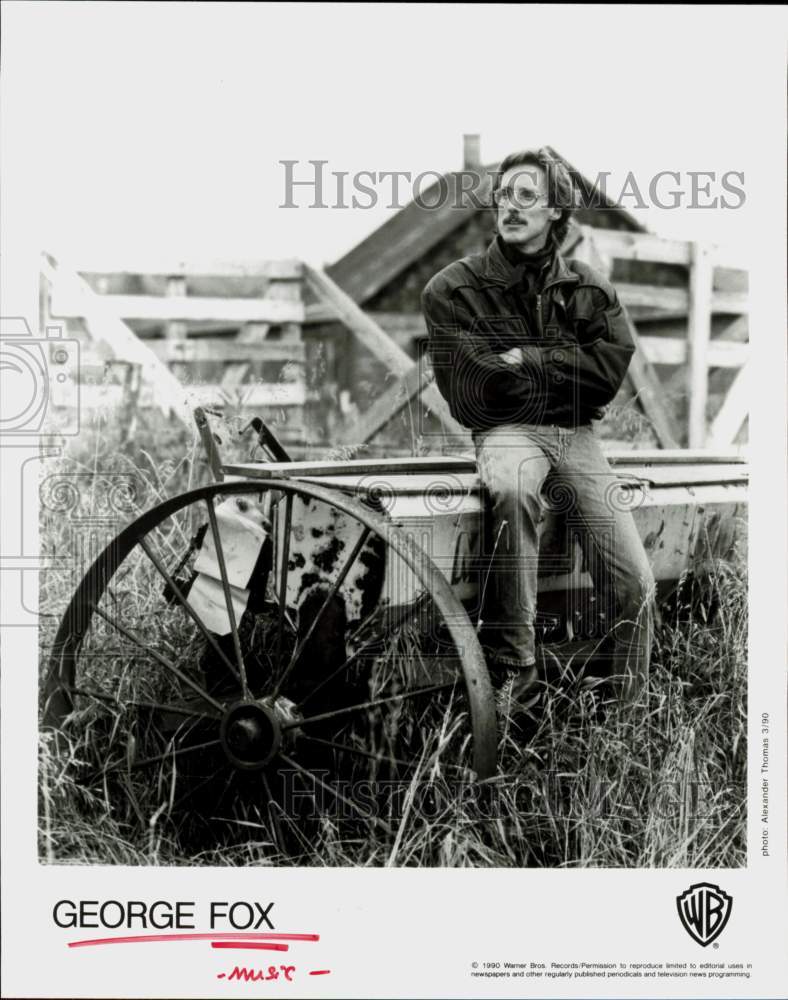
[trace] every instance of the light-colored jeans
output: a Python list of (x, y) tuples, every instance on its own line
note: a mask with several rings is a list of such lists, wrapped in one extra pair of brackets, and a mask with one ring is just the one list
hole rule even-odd
[(540, 528), (546, 508), (566, 511), (578, 529), (585, 567), (591, 576), (599, 603), (614, 610), (612, 667), (619, 680), (624, 702), (634, 701), (647, 684), (653, 631), (655, 582), (624, 491), (604, 455), (595, 428), (589, 425), (569, 429), (551, 425), (505, 425), (474, 433), (479, 475), (491, 499), (495, 547), (491, 575), (497, 614), (495, 662), (521, 669), (535, 662), (535, 622)]

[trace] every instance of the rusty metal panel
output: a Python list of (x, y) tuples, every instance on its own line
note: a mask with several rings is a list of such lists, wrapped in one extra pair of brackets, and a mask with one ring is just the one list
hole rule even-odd
[[(364, 526), (353, 517), (322, 502), (295, 496), (293, 501), (288, 549), (288, 564), (286, 602), (287, 608), (296, 609), (306, 591), (317, 583), (330, 587), (340, 575), (344, 565), (364, 531)], [(378, 550), (368, 542), (361, 550), (349, 574), (339, 587), (338, 594), (344, 601), (348, 622), (357, 622), (362, 616), (366, 591), (382, 568), (377, 565), (381, 560)], [(278, 587), (284, 553), (284, 504), (280, 503), (276, 506), (273, 582)], [(393, 574), (399, 560), (392, 556), (386, 566), (386, 576)], [(412, 600), (415, 595), (410, 593), (407, 599)]]

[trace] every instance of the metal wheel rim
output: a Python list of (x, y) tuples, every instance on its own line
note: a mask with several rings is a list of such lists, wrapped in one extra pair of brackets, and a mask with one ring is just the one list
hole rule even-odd
[(474, 628), (445, 578), (424, 551), (394, 524), (371, 512), (357, 501), (334, 490), (283, 478), (263, 483), (259, 481), (226, 482), (196, 489), (167, 500), (142, 515), (124, 529), (95, 560), (75, 592), (62, 619), (55, 639), (44, 691), (43, 724), (59, 730), (72, 707), (68, 691), (73, 688), (79, 652), (99, 601), (118, 568), (145, 536), (173, 515), (195, 504), (205, 503), (210, 510), (214, 500), (226, 497), (271, 492), (317, 500), (352, 517), (382, 539), (388, 548), (398, 555), (428, 592), (442, 616), (458, 652), (469, 709), (472, 738), (473, 768), (480, 779), (495, 774), (497, 745), (495, 703), (483, 655)]

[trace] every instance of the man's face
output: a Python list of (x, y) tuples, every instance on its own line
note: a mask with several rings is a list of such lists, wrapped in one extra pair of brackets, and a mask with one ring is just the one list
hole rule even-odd
[(551, 223), (560, 217), (559, 209), (549, 207), (547, 174), (541, 166), (525, 164), (510, 168), (503, 176), (495, 196), (497, 211), (497, 228), (502, 239), (508, 244), (527, 253), (535, 252), (543, 248), (547, 241)]

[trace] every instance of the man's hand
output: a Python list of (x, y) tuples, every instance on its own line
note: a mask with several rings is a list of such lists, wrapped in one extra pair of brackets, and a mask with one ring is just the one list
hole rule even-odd
[(523, 347), (514, 347), (505, 352), (498, 355), (507, 363), (513, 365), (522, 365), (526, 362), (538, 368), (542, 365), (542, 358), (539, 347), (528, 345)]
[(513, 365), (518, 365), (522, 363), (524, 359), (522, 347), (515, 347), (499, 355), (506, 362)]

